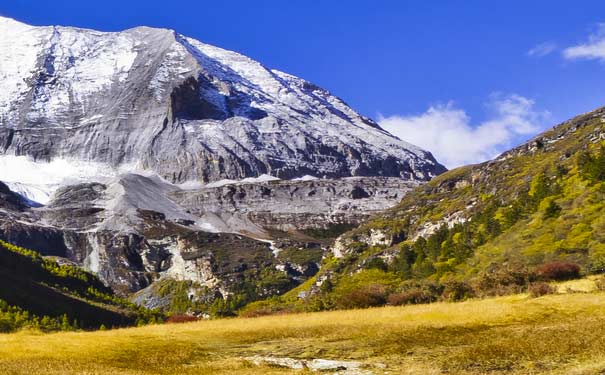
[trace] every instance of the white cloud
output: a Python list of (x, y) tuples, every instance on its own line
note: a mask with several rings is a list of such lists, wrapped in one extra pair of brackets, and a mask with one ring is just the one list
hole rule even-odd
[(515, 142), (523, 141), (542, 130), (545, 120), (550, 116), (548, 112), (539, 112), (534, 109), (534, 101), (516, 94), (507, 95), (493, 94), (487, 104), (492, 118), (478, 124), (472, 124), (471, 119), (465, 111), (456, 107), (452, 102), (442, 105), (431, 106), (425, 113), (419, 115), (379, 117), (379, 123), (386, 130), (406, 141), (417, 145), (432, 152), (438, 160), (448, 168), (485, 161), (493, 158), (512, 147)]
[(582, 59), (593, 60), (600, 60), (605, 62), (605, 22), (598, 25), (596, 32), (589, 36), (589, 42), (569, 47), (563, 50), (563, 55), (565, 59), (572, 60)]
[(546, 42), (537, 45), (530, 49), (527, 53), (528, 56), (533, 57), (543, 57), (548, 55), (555, 51), (557, 49), (557, 45), (553, 42)]

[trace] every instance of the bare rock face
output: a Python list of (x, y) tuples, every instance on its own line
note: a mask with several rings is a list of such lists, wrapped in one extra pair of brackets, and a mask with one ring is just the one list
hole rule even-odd
[(380, 128), (376, 123), (358, 114), (338, 98), (310, 83), (282, 72), (271, 70), (244, 56), (199, 42), (170, 30), (141, 27), (117, 33), (108, 33), (65, 27), (34, 27), (0, 17), (0, 155), (27, 155), (37, 160), (72, 159), (98, 162), (113, 166), (131, 165), (140, 169), (152, 170), (171, 182), (194, 180), (206, 182), (227, 178), (237, 179), (264, 174), (287, 178), (309, 175), (320, 177), (366, 176), (397, 176), (408, 180), (425, 181), (445, 170), (429, 153), (398, 139)]
[[(65, 258), (94, 272), (116, 291), (125, 295), (148, 288), (157, 281), (168, 278), (193, 281), (223, 297), (227, 296), (261, 278), (260, 274), (268, 269), (282, 277), (282, 284), (254, 291), (256, 297), (282, 293), (318, 272), (320, 259), (328, 250), (331, 239), (375, 213), (390, 207), (418, 183), (392, 178), (373, 177), (314, 180), (253, 182), (231, 183), (186, 190), (153, 176), (126, 174), (106, 183), (85, 183), (59, 188), (50, 203), (42, 207), (28, 207), (20, 196), (6, 189), (6, 197), (0, 194), (0, 238), (25, 247), (36, 249), (44, 254)], [(151, 307), (158, 302), (152, 295), (143, 300)]]
[[(318, 179), (303, 181), (275, 181), (260, 183), (233, 184), (192, 190), (181, 190), (172, 194), (175, 200), (190, 213), (205, 218), (216, 226), (217, 230), (225, 232), (228, 228), (223, 223), (228, 222), (231, 227), (243, 232), (253, 232), (258, 229), (283, 231), (328, 228), (336, 224), (357, 224), (373, 214), (381, 211), (400, 201), (407, 192), (419, 184), (397, 178), (373, 177), (355, 177), (338, 179)], [(262, 232), (256, 233), (262, 238)]]
[(27, 202), (23, 197), (15, 193), (8, 188), (9, 187), (0, 181), (0, 208), (8, 209), (18, 211), (22, 211), (28, 207)]

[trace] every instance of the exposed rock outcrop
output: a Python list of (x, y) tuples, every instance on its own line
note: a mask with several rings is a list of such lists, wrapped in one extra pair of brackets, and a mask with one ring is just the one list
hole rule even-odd
[[(334, 180), (273, 181), (231, 184), (185, 190), (153, 176), (126, 174), (106, 183), (86, 183), (59, 188), (50, 204), (43, 207), (28, 207), (20, 196), (7, 190), (4, 207), (0, 214), (0, 238), (54, 256), (63, 257), (92, 271), (117, 291), (126, 294), (138, 291), (163, 278), (194, 281), (226, 297), (244, 281), (243, 272), (258, 272), (267, 268), (276, 270), (291, 280), (292, 287), (317, 272), (321, 255), (327, 250), (331, 237), (359, 223), (373, 213), (386, 209), (402, 198), (406, 192), (418, 184), (394, 178), (349, 178)], [(312, 260), (297, 259), (296, 248), (302, 254), (313, 253)], [(282, 249), (288, 249), (288, 255), (279, 255)]]

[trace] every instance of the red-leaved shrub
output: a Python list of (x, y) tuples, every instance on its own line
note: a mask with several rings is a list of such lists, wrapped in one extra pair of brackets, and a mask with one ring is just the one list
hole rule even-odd
[(416, 304), (429, 303), (434, 302), (437, 298), (433, 295), (431, 295), (428, 291), (417, 289), (409, 290), (389, 295), (388, 300), (389, 305), (395, 306), (409, 304)]
[(536, 268), (536, 272), (539, 277), (543, 280), (550, 280), (559, 281), (575, 279), (580, 277), (580, 266), (575, 263), (569, 262), (557, 261), (546, 263)]
[(265, 306), (267, 307), (258, 307), (248, 308), (238, 313), (238, 316), (248, 318), (252, 318), (265, 316), (276, 315), (285, 315), (290, 314), (295, 311), (288, 307), (283, 307), (279, 306), (271, 307)]
[(183, 323), (197, 321), (198, 319), (197, 317), (189, 315), (183, 314), (172, 314), (166, 321), (166, 323)]

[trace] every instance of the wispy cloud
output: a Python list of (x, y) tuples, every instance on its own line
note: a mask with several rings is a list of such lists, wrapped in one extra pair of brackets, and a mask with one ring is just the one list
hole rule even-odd
[(544, 125), (550, 114), (545, 111), (536, 111), (534, 101), (516, 94), (505, 95), (493, 94), (486, 105), (491, 111), (491, 119), (473, 125), (469, 115), (462, 109), (457, 108), (452, 102), (440, 105), (432, 106), (424, 113), (419, 115), (379, 117), (379, 123), (385, 129), (400, 138), (431, 151), (440, 162), (451, 168), (467, 164), (482, 162), (491, 159), (510, 148), (521, 138), (525, 139), (543, 129)]
[(565, 59), (572, 60), (584, 59), (589, 60), (599, 60), (605, 62), (605, 23), (601, 23), (597, 25), (597, 31), (590, 35), (587, 42), (572, 46), (569, 47), (563, 50), (563, 55)]
[(527, 55), (531, 57), (543, 57), (548, 55), (554, 52), (557, 48), (557, 47), (556, 43), (552, 42), (545, 42), (535, 46), (528, 51), (527, 50)]

